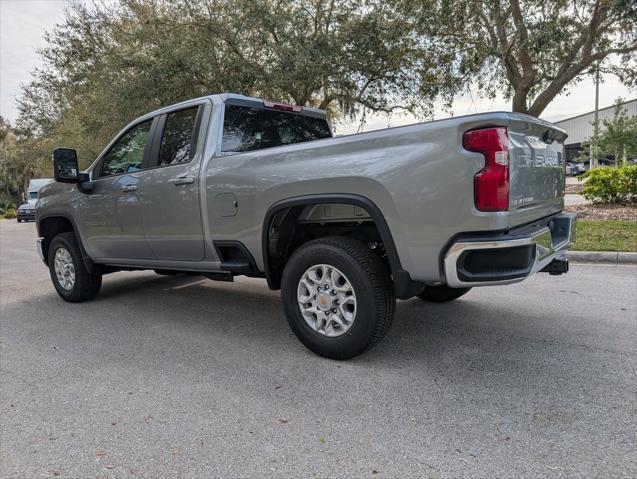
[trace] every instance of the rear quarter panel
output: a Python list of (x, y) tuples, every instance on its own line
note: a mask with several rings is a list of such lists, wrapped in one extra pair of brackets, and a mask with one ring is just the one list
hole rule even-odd
[[(433, 122), (250, 152), (209, 157), (203, 167), (209, 227), (212, 240), (234, 239), (243, 242), (253, 254), (259, 267), (263, 268), (261, 237), (264, 219), (269, 208), (278, 201), (298, 196), (345, 193), (363, 196), (374, 202), (383, 214), (389, 226), (404, 269), (410, 272), (413, 279), (423, 281), (439, 281), (441, 277), (440, 256), (451, 238), (459, 232), (499, 230), (509, 227), (508, 213), (482, 213), (475, 210), (473, 195), (473, 176), (484, 167), (483, 155), (466, 151), (462, 147), (462, 134), (469, 129), (491, 125), (507, 126), (511, 118), (505, 112), (484, 115), (453, 118)], [(223, 218), (214, 213), (217, 195), (234, 194), (238, 204), (237, 215)]]

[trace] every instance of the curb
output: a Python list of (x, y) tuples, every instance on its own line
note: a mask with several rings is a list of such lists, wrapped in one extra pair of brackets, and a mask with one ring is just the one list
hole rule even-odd
[(586, 251), (569, 251), (567, 254), (568, 259), (573, 262), (590, 263), (622, 264), (637, 264), (637, 252), (620, 252)]

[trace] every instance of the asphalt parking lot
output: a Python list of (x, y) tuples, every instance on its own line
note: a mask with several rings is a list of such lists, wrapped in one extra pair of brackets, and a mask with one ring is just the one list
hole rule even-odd
[(575, 265), (567, 276), (538, 275), (519, 285), (474, 290), (456, 302), (443, 305), (423, 304), (419, 299), (399, 302), (395, 321), (387, 338), (368, 354), (348, 362), (334, 362), (313, 355), (296, 340), (285, 321), (278, 292), (269, 291), (262, 280), (240, 279), (234, 283), (217, 283), (197, 277), (161, 277), (151, 272), (119, 273), (106, 276), (100, 297), (89, 303), (67, 305), (56, 294), (35, 249), (35, 226), (0, 220), (0, 371), (0, 478), (60, 477), (64, 478), (351, 477), (635, 477), (637, 473), (637, 414), (635, 373), (637, 341), (637, 268), (629, 266)]

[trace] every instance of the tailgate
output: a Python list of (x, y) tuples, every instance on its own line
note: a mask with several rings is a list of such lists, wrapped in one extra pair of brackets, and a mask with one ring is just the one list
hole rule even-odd
[(564, 206), (564, 168), (563, 145), (566, 135), (564, 131), (547, 122), (521, 114), (519, 118), (513, 118), (508, 128), (509, 141), (510, 189), (509, 200), (509, 225), (513, 226), (525, 223), (561, 211)]

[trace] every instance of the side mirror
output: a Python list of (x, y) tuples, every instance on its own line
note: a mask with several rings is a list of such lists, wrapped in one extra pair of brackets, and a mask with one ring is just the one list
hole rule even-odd
[(66, 148), (57, 148), (53, 150), (53, 168), (55, 181), (65, 183), (78, 183), (80, 180), (80, 176), (78, 167), (77, 154), (75, 150)]

